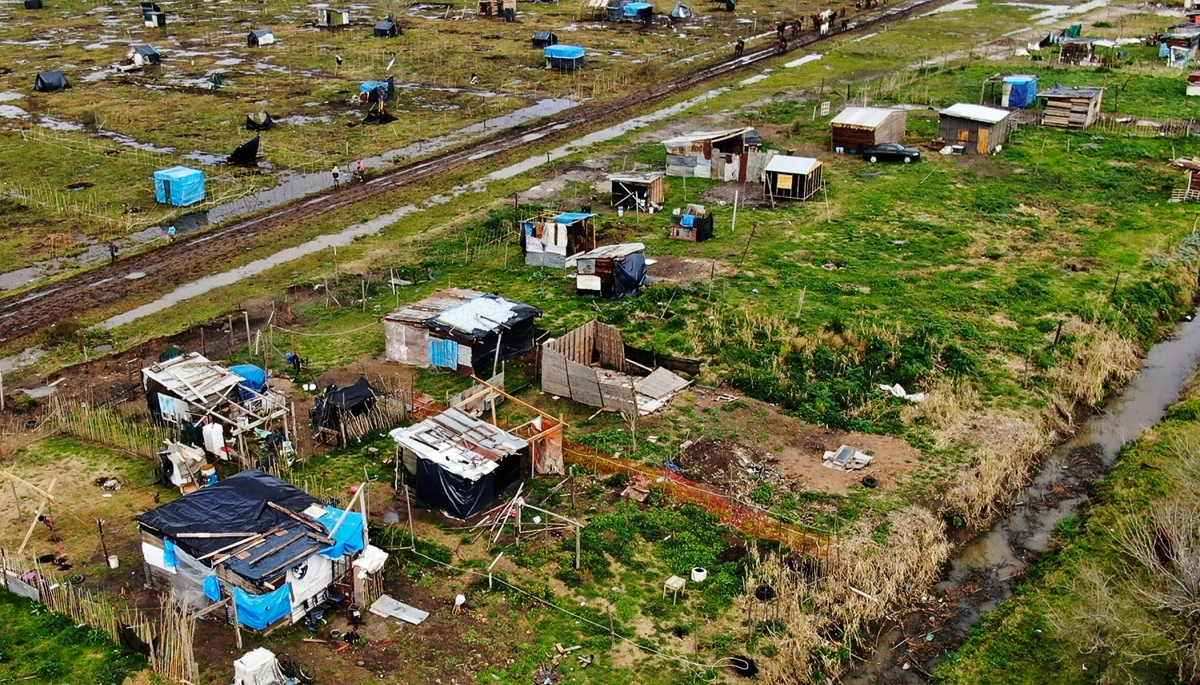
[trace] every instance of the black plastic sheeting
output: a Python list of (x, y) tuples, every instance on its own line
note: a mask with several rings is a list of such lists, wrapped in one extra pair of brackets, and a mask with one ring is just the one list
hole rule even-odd
[(613, 259), (613, 276), (611, 298), (616, 299), (638, 296), (642, 287), (647, 284), (647, 269), (644, 252), (639, 252), (628, 255), (623, 259)]
[(24, 8), (28, 10), (39, 9), (43, 9), (43, 4), (42, 0), (24, 0)]
[(58, 70), (39, 72), (35, 79), (34, 89), (38, 92), (53, 92), (71, 87), (67, 78), (63, 72)]
[(194, 557), (200, 557), (229, 545), (230, 537), (179, 539), (179, 535), (185, 533), (222, 533), (235, 532), (258, 533), (280, 528), (291, 528), (295, 522), (294, 518), (266, 505), (268, 501), (293, 511), (301, 511), (319, 501), (302, 490), (261, 471), (247, 470), (146, 512), (136, 518), (142, 525), (172, 539)]
[(119, 645), (124, 652), (130, 654), (139, 654), (148, 657), (151, 655), (151, 645), (140, 638), (131, 626), (125, 625), (119, 629)]
[(363, 124), (372, 125), (380, 125), (389, 123), (396, 120), (395, 116), (385, 111), (371, 110), (362, 121)]
[(376, 398), (386, 394), (371, 387), (365, 378), (361, 377), (356, 383), (343, 387), (329, 386), (322, 397), (317, 398), (313, 407), (310, 411), (310, 418), (315, 428), (325, 428), (335, 431), (339, 431), (340, 417), (343, 412), (356, 416), (366, 412), (374, 406)]
[(227, 163), (232, 165), (253, 166), (257, 164), (257, 160), (260, 142), (260, 136), (256, 135), (255, 137), (239, 146), (227, 158)]
[(416, 488), (417, 498), (428, 507), (440, 510), (449, 516), (465, 520), (477, 515), (492, 507), (499, 493), (503, 492), (519, 480), (521, 455), (516, 453), (503, 459), (496, 470), (474, 482), (447, 471), (431, 461), (418, 458), (417, 463)]
[(532, 47), (537, 48), (544, 48), (553, 45), (557, 45), (559, 41), (557, 35), (550, 31), (544, 30), (535, 31), (532, 37)]
[(393, 21), (389, 20), (383, 20), (375, 24), (373, 33), (374, 37), (389, 38), (394, 37), (402, 33), (401, 27)]
[(250, 131), (264, 131), (272, 129), (276, 124), (270, 114), (266, 112), (261, 112), (255, 115), (247, 115), (246, 119), (245, 128)]
[(701, 364), (699, 360), (659, 354), (655, 351), (638, 348), (625, 344), (624, 349), (625, 358), (643, 366), (651, 368), (660, 367), (694, 376), (699, 375)]

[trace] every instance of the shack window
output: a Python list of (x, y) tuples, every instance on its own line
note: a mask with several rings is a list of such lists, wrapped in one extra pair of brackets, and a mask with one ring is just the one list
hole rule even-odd
[(790, 174), (778, 174), (777, 177), (776, 185), (779, 190), (791, 190), (793, 187), (793, 176)]

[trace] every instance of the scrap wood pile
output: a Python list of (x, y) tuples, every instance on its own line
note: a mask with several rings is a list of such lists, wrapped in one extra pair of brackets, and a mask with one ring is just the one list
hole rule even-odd
[(748, 500), (753, 491), (764, 484), (770, 484), (780, 488), (790, 488), (791, 484), (787, 478), (771, 468), (770, 464), (778, 460), (769, 454), (761, 454), (752, 448), (724, 439), (716, 439), (706, 436), (693, 442), (689, 441), (683, 443), (678, 457), (668, 463), (669, 468), (673, 464), (685, 475), (699, 482), (720, 487), (739, 500)]

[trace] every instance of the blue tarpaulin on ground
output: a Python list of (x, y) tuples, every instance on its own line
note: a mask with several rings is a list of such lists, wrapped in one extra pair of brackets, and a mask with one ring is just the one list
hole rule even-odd
[(266, 387), (267, 373), (262, 369), (254, 365), (246, 364), (230, 367), (230, 371), (244, 380), (239, 383), (239, 395), (243, 401), (251, 399), (255, 396), (245, 390), (246, 388), (256, 393), (262, 393)]
[[(345, 518), (332, 536), (336, 544), (320, 551), (322, 555), (335, 560), (346, 554), (352, 554), (363, 550), (363, 531), (364, 525), (363, 518), (360, 513), (351, 512), (346, 514)], [(317, 519), (325, 528), (327, 535), (336, 526), (344, 511), (335, 507), (327, 506), (325, 514)]]
[(633, 2), (625, 5), (623, 9), (623, 13), (625, 17), (637, 17), (640, 10), (654, 7), (650, 3), (638, 2)]
[(202, 585), (205, 596), (209, 599), (215, 602), (221, 600), (221, 593), (219, 583), (215, 574), (213, 574), (206, 577)]
[(1023, 108), (1035, 103), (1038, 84), (1038, 77), (1030, 75), (1016, 75), (1004, 77), (1003, 82), (1010, 86), (1009, 96), (1007, 106), (1011, 108)]
[(154, 177), (157, 202), (179, 206), (187, 206), (205, 200), (205, 186), (204, 175), (202, 171), (181, 166), (177, 166), (168, 169), (154, 172)]
[(234, 586), (232, 590), (237, 607), (239, 623), (256, 630), (263, 630), (290, 614), (291, 592), (289, 584), (285, 584), (273, 592), (261, 595), (252, 595)]

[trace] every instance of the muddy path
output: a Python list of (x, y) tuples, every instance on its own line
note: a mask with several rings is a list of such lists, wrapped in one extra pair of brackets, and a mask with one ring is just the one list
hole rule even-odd
[[(605, 124), (631, 116), (630, 110), (648, 106), (708, 81), (741, 72), (781, 54), (773, 44), (733, 59), (725, 59), (673, 80), (660, 83), (612, 101), (581, 105), (533, 125), (510, 128), (484, 139), (387, 171), (363, 184), (351, 184), (273, 209), (260, 215), (187, 237), (26, 292), (0, 298), (0, 346), (17, 348), (50, 324), (101, 310), (112, 310), (115, 303), (127, 298), (140, 299), (169, 290), (183, 281), (224, 268), (248, 251), (278, 242), (297, 223), (415, 184), (434, 182), (437, 178), (490, 157), (526, 150), (531, 143), (544, 144), (596, 129)], [(950, 0), (914, 0), (862, 15), (847, 28), (852, 33), (908, 18)], [(844, 34), (840, 31), (824, 37), (811, 30), (788, 42), (789, 53)]]
[(1016, 499), (1016, 507), (990, 529), (965, 542), (948, 565), (940, 582), (930, 589), (922, 603), (882, 626), (875, 638), (874, 652), (841, 682), (859, 685), (891, 684), (906, 685), (925, 682), (940, 658), (961, 646), (979, 618), (1010, 597), (1029, 566), (1050, 549), (1055, 526), (1066, 517), (1077, 513), (1088, 499), (1093, 483), (1111, 469), (1122, 447), (1161, 420), (1170, 406), (1175, 403), (1200, 362), (1200, 316), (1180, 324), (1169, 338), (1157, 344), (1148, 352), (1138, 376), (1100, 410), (1081, 424), (1076, 434), (1051, 452), (1041, 470)]

